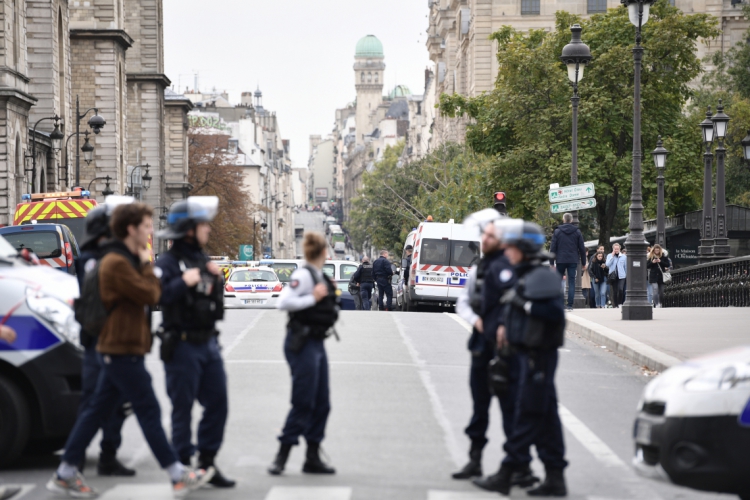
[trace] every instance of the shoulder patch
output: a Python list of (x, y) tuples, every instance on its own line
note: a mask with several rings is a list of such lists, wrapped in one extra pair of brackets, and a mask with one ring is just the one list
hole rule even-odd
[(154, 276), (158, 279), (162, 279), (161, 278), (163, 274), (163, 270), (159, 267), (158, 266), (154, 266), (153, 268), (153, 272)]
[(296, 289), (299, 285), (299, 280), (295, 280), (297, 279), (290, 281), (290, 285), (292, 289)]
[(92, 271), (95, 267), (97, 263), (97, 259), (89, 259), (86, 263), (84, 267), (84, 271), (87, 273)]
[(499, 277), (500, 281), (504, 283), (508, 282), (513, 276), (513, 272), (509, 269), (505, 269), (500, 273)]

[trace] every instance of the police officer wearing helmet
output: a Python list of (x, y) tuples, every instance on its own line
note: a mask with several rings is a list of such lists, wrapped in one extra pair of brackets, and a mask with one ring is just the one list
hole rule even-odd
[(330, 409), (329, 384), (329, 368), (324, 342), (328, 336), (335, 333), (333, 327), (338, 318), (340, 308), (339, 291), (330, 279), (322, 272), (327, 256), (327, 245), (324, 235), (316, 232), (308, 232), (304, 234), (303, 246), (306, 264), (292, 272), (290, 283), (281, 294), (277, 307), (290, 313), (284, 345), (284, 354), (291, 370), (292, 382), (291, 408), (279, 438), (280, 448), (268, 471), (272, 475), (278, 475), (283, 472), (292, 447), (298, 444), (300, 435), (305, 438), (307, 445), (306, 457), (302, 471), (311, 474), (334, 474), (336, 470), (321, 460), (319, 454)]
[(352, 277), (352, 280), (360, 285), (360, 293), (362, 304), (362, 310), (369, 311), (371, 308), (371, 299), (373, 291), (374, 283), (373, 264), (371, 264), (368, 257), (364, 256), (362, 259), (362, 263)]
[(162, 339), (161, 355), (165, 367), (167, 391), (172, 403), (172, 442), (183, 464), (189, 465), (196, 448), (192, 442), (191, 420), (194, 403), (197, 399), (204, 408), (197, 434), (198, 468), (207, 469), (212, 466), (217, 470), (209, 483), (216, 487), (227, 488), (235, 486), (235, 482), (222, 475), (213, 463), (222, 443), (228, 412), (227, 381), (217, 336), (216, 321), (223, 319), (223, 276), (217, 265), (209, 260), (203, 249), (208, 242), (211, 229), (209, 224), (217, 214), (219, 199), (214, 196), (195, 196), (171, 205), (167, 218), (168, 228), (158, 234), (159, 238), (173, 241), (172, 248), (160, 256), (155, 266), (161, 270), (162, 293), (160, 303), (164, 319), (159, 334)]
[[(106, 250), (103, 244), (112, 237), (110, 226), (110, 216), (115, 206), (133, 201), (132, 197), (109, 196), (103, 205), (98, 206), (87, 213), (86, 220), (86, 234), (81, 246), (81, 255), (76, 261), (76, 270), (80, 289), (84, 290), (84, 278), (86, 273), (94, 269), (97, 263), (104, 255)], [(116, 453), (122, 442), (121, 430), (125, 419), (129, 414), (130, 405), (124, 398), (113, 413), (103, 420), (101, 424), (102, 436), (100, 444), (101, 450), (97, 471), (100, 476), (134, 476), (136, 471), (126, 467), (116, 459)], [(82, 371), (82, 392), (79, 408), (79, 415), (88, 406), (95, 391), (102, 367), (100, 357), (96, 350), (98, 332), (80, 331), (80, 341), (85, 349)]]
[(558, 360), (558, 348), (563, 345), (565, 322), (564, 306), (558, 275), (551, 269), (542, 265), (542, 261), (550, 259), (551, 255), (542, 250), (546, 239), (542, 228), (535, 223), (513, 220), (504, 229), (501, 241), (504, 245), (506, 258), (515, 266), (517, 281), (513, 289), (505, 293), (501, 301), (505, 306), (505, 326), (498, 331), (498, 346), (510, 345), (518, 351), (520, 368), (516, 415), (513, 432), (504, 445), (506, 456), (497, 475), (497, 491), (507, 495), (510, 490), (513, 473), (530, 461), (530, 446), (534, 444), (538, 456), (545, 466), (546, 476), (543, 484), (526, 492), (530, 496), (566, 496), (567, 492), (563, 471), (567, 465), (554, 378)]

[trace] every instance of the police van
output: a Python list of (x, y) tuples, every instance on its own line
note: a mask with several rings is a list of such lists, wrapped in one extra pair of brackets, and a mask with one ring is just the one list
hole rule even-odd
[[(406, 311), (417, 311), (426, 306), (453, 307), (461, 290), (466, 284), (470, 268), (480, 260), (480, 241), (476, 231), (461, 224), (456, 224), (452, 218), (448, 223), (423, 222), (407, 236), (404, 247), (411, 245), (413, 250), (411, 267), (409, 271), (409, 282), (404, 284), (404, 303)], [(404, 251), (403, 260), (407, 257)]]

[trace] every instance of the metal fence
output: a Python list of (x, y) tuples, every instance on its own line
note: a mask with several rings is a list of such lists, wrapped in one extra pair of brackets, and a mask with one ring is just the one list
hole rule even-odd
[(672, 280), (665, 288), (665, 307), (750, 307), (750, 257), (740, 257), (703, 264), (672, 271)]

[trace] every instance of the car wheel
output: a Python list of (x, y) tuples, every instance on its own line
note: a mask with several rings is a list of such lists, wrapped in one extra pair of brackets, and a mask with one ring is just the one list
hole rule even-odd
[(0, 457), (0, 468), (13, 463), (23, 451), (27, 444), (30, 432), (30, 419), (28, 402), (17, 385), (5, 377), (0, 376), (0, 450), (4, 450)]

